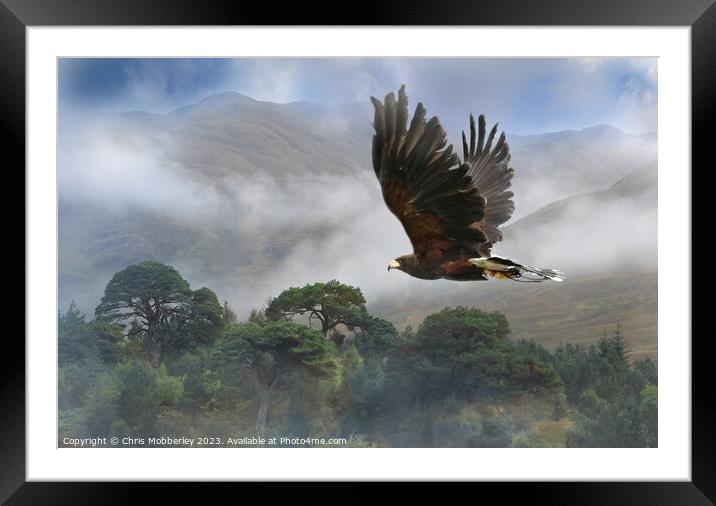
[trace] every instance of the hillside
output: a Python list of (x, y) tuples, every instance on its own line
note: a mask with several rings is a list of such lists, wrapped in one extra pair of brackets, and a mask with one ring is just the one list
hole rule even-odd
[(552, 203), (506, 227), (504, 231), (504, 243), (495, 249), (503, 250), (511, 256), (533, 264), (556, 265), (566, 271), (608, 272), (630, 270), (656, 270), (657, 259), (657, 163), (652, 163), (638, 169), (605, 190), (572, 196)]
[(512, 165), (515, 169), (514, 190), (518, 197), (514, 218), (521, 218), (551, 202), (571, 196), (603, 189), (648, 163), (654, 163), (657, 157), (655, 137), (651, 135), (637, 136), (626, 135), (618, 129), (610, 126), (601, 125), (577, 131), (567, 131), (525, 136), (512, 136), (508, 138), (513, 154)]
[(545, 206), (524, 218), (513, 223), (505, 228), (505, 232), (515, 235), (527, 230), (533, 231), (536, 227), (553, 226), (555, 221), (569, 218), (573, 220), (575, 212), (579, 213), (579, 219), (587, 219), (593, 214), (591, 207), (602, 207), (620, 203), (631, 202), (643, 209), (654, 209), (657, 201), (657, 163), (651, 163), (642, 167), (622, 178), (605, 190), (581, 194), (562, 199)]
[[(497, 253), (535, 265), (560, 268), (569, 274), (567, 282), (516, 285), (508, 282), (488, 282), (468, 286), (446, 287), (439, 299), (442, 305), (475, 305), (484, 309), (501, 311), (507, 315), (515, 337), (533, 339), (552, 349), (562, 342), (589, 342), (619, 324), (627, 336), (632, 354), (656, 358), (658, 321), (656, 256), (656, 164), (649, 164), (623, 178), (606, 190), (575, 196), (547, 205), (505, 229), (505, 241), (495, 248)], [(373, 307), (374, 311), (402, 325), (417, 325), (428, 314), (435, 310), (433, 296), (422, 297), (409, 295), (398, 299), (385, 298)]]
[[(112, 273), (146, 258), (173, 264), (197, 287), (210, 286), (242, 315), (286, 287), (335, 278), (361, 287), (374, 310), (390, 315), (399, 325), (441, 306), (458, 304), (469, 293), (490, 293), (493, 283), (474, 286), (424, 282), (384, 271), (389, 260), (409, 251), (410, 245), (400, 225), (385, 207), (370, 163), (370, 104), (330, 107), (307, 103), (278, 104), (262, 102), (234, 93), (225, 93), (163, 115), (140, 112), (113, 114), (61, 127), (59, 157), (59, 301), (61, 310), (73, 299), (90, 315)], [(513, 155), (516, 219), (494, 253), (537, 265), (560, 268), (575, 276), (604, 276), (603, 289), (617, 297), (624, 289), (625, 272), (642, 272), (656, 231), (650, 226), (656, 198), (634, 199), (646, 183), (629, 174), (655, 160), (655, 145), (649, 136), (631, 136), (609, 126), (588, 129), (528, 136), (508, 136)], [(575, 281), (568, 289), (586, 305), (602, 296)], [(520, 307), (523, 285), (505, 287), (503, 307)], [(534, 318), (525, 306), (523, 314), (509, 314), (515, 330), (527, 330)], [(639, 260), (618, 265), (603, 260), (617, 251)], [(595, 245), (582, 237), (600, 227), (608, 238)], [(653, 285), (636, 283), (632, 297), (648, 297)], [(584, 316), (584, 328), (595, 329), (605, 322), (577, 313)], [(638, 305), (627, 321), (639, 322), (645, 306)], [(576, 212), (587, 201), (608, 207)], [(644, 232), (643, 237), (624, 225), (623, 216)], [(403, 306), (392, 309), (387, 302), (398, 297)], [(531, 330), (547, 342), (556, 330), (552, 334)], [(617, 242), (612, 239), (625, 229), (630, 234)], [(566, 299), (561, 311), (572, 308)], [(482, 297), (475, 303), (488, 304)], [(455, 141), (459, 132), (450, 132)]]
[[(567, 342), (588, 344), (612, 330), (619, 324), (627, 338), (630, 355), (657, 358), (657, 345), (658, 315), (657, 298), (658, 278), (655, 272), (623, 272), (619, 273), (576, 276), (561, 284), (549, 283), (516, 285), (504, 283), (476, 283), (469, 287), (461, 287), (439, 297), (440, 307), (473, 306), (486, 310), (500, 311), (508, 317), (514, 338), (532, 339), (550, 349)], [(411, 294), (405, 297), (382, 299), (370, 307), (371, 311), (402, 326), (409, 324), (415, 328), (424, 317), (437, 309), (435, 299)]]

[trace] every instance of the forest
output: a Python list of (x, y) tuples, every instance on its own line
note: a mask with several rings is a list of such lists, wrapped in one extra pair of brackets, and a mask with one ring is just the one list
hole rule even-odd
[(505, 315), (472, 307), (438, 307), (415, 328), (396, 329), (392, 323), (369, 312), (361, 289), (335, 280), (288, 288), (245, 315), (238, 315), (209, 288), (194, 289), (173, 266), (147, 260), (120, 270), (109, 281), (93, 316), (83, 315), (73, 302), (58, 315), (58, 361), (59, 447), (79, 438), (120, 438), (120, 446), (173, 446), (172, 441), (189, 438), (192, 444), (177, 442), (175, 446), (495, 447), (657, 447), (657, 366), (649, 357), (630, 361), (627, 340), (617, 322), (588, 346), (564, 342), (553, 350), (513, 335)]

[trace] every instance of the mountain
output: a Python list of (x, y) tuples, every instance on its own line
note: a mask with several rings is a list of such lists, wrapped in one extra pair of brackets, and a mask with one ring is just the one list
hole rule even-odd
[(620, 129), (602, 125), (577, 131), (566, 131), (535, 135), (507, 137), (513, 154), (512, 165), (516, 171), (513, 187), (517, 197), (514, 219), (522, 217), (551, 202), (570, 196), (603, 189), (648, 163), (655, 163), (657, 156), (655, 135), (634, 136), (625, 134)]
[(657, 359), (658, 306), (657, 299), (658, 278), (656, 272), (625, 272), (573, 275), (564, 283), (540, 283), (516, 285), (507, 281), (501, 282), (474, 283), (470, 286), (460, 286), (441, 295), (436, 307), (436, 297), (408, 294), (402, 297), (386, 297), (374, 302), (370, 308), (373, 313), (393, 321), (400, 329), (409, 324), (414, 328), (429, 314), (443, 307), (474, 306), (487, 311), (500, 311), (507, 316), (514, 339), (532, 339), (551, 350), (566, 342), (589, 345), (605, 333), (609, 333), (619, 325), (627, 338), (629, 355), (636, 357), (647, 356)]
[(504, 244), (512, 256), (519, 258), (529, 258), (531, 262), (560, 265), (562, 270), (584, 270), (583, 264), (609, 271), (629, 269), (655, 270), (657, 259), (657, 163), (650, 163), (636, 170), (605, 190), (572, 196), (552, 203), (519, 220), (504, 229)]
[(532, 231), (536, 228), (554, 225), (554, 221), (569, 218), (573, 220), (575, 213), (579, 214), (580, 219), (588, 219), (593, 216), (591, 206), (599, 207), (614, 203), (621, 203), (632, 202), (642, 208), (655, 208), (657, 200), (657, 163), (650, 163), (620, 179), (606, 190), (581, 194), (562, 199), (545, 206), (535, 212), (505, 228), (504, 232), (514, 236), (527, 230)]
[[(549, 204), (506, 228), (504, 242), (497, 245), (495, 253), (538, 266), (557, 268), (569, 274), (565, 283), (522, 284), (518, 289), (508, 281), (459, 285), (439, 294), (440, 304), (444, 306), (473, 305), (483, 309), (500, 311), (507, 315), (515, 338), (531, 338), (552, 349), (564, 341), (588, 343), (619, 324), (629, 340), (631, 355), (656, 357), (658, 317), (657, 290), (657, 167), (653, 162), (633, 172), (605, 190), (574, 196)], [(384, 298), (376, 302), (372, 310), (402, 326), (419, 324), (425, 316), (435, 310), (435, 296), (407, 294), (399, 298)]]
[(235, 284), (248, 268), (252, 277), (258, 276), (271, 260), (279, 259), (304, 239), (324, 235), (326, 227), (336, 228), (317, 204), (311, 213), (298, 210), (316, 201), (316, 190), (328, 194), (327, 200), (342, 199), (335, 190), (361, 167), (370, 167), (370, 155), (361, 139), (321, 108), (302, 103), (284, 104), (260, 102), (236, 93), (225, 93), (166, 114), (135, 112), (108, 115), (98, 120), (87, 120), (88, 128), (67, 127), (60, 132), (59, 237), (60, 304), (65, 307), (72, 298), (87, 312), (95, 306), (110, 275), (128, 265), (149, 258), (176, 264), (192, 281), (221, 289)]
[[(149, 258), (174, 265), (195, 287), (208, 286), (243, 314), (286, 287), (335, 278), (361, 287), (375, 312), (387, 314), (399, 324), (440, 307), (465, 300), (465, 292), (490, 293), (492, 284), (427, 283), (384, 271), (389, 260), (411, 249), (400, 225), (384, 206), (370, 161), (371, 105), (326, 106), (304, 102), (280, 104), (259, 101), (234, 93), (223, 93), (166, 114), (132, 112), (61, 122), (59, 141), (59, 300), (61, 310), (73, 299), (90, 315), (112, 273), (132, 264)], [(612, 240), (593, 247), (582, 237), (586, 231), (602, 226), (607, 237), (624, 228), (624, 220), (644, 225), (644, 236), (625, 237), (619, 247), (634, 252), (656, 235), (635, 196), (645, 184), (633, 169), (648, 166), (655, 158), (655, 142), (648, 136), (631, 136), (609, 126), (529, 136), (507, 136), (512, 148), (517, 214), (494, 253), (542, 266), (559, 268), (585, 276), (612, 276), (604, 290), (621, 294), (625, 271), (597, 257)], [(587, 200), (597, 207), (576, 220), (578, 210)], [(589, 284), (580, 284), (583, 304), (591, 304)], [(504, 295), (508, 308), (509, 297), (528, 292), (514, 289)], [(652, 285), (640, 285), (648, 296)], [(631, 263), (629, 272), (641, 274)]]
[(237, 93), (223, 93), (166, 114), (128, 113), (113, 118), (112, 130), (118, 135), (129, 134), (129, 138), (150, 138), (155, 148), (161, 150), (169, 159), (180, 163), (192, 177), (216, 184), (238, 172), (245, 176), (254, 177), (267, 172), (280, 180), (290, 174), (345, 173), (354, 170), (353, 163), (370, 161), (362, 139), (348, 130), (348, 125), (332, 117), (326, 109), (303, 102), (280, 104), (258, 101)]

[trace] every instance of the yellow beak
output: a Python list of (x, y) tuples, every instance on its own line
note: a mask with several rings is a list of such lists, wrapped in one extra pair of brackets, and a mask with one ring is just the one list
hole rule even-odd
[(388, 267), (388, 271), (389, 270), (393, 268), (398, 268), (400, 267), (400, 263), (396, 260), (392, 260), (389, 265)]

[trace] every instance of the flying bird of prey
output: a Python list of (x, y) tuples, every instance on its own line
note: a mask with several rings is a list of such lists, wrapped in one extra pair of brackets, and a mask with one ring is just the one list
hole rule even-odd
[(470, 115), (470, 145), (463, 131), (463, 160), (447, 144), (446, 134), (436, 116), (426, 122), (426, 109), (419, 102), (408, 127), (408, 102), (404, 85), (399, 89), (397, 101), (391, 91), (382, 102), (371, 96), (375, 111), (372, 156), (373, 166), (381, 187), (385, 203), (401, 222), (413, 246), (413, 253), (392, 260), (387, 270), (397, 269), (420, 279), (444, 279), (460, 281), (485, 280), (489, 277), (531, 282), (547, 280), (561, 281), (566, 279), (561, 271), (531, 267), (490, 255), (493, 244), (503, 239), (498, 227), (507, 221), (514, 211), (513, 193), (509, 190), (514, 171), (509, 166), (510, 156), (503, 132), (494, 144), (497, 124), (486, 134), (485, 116), (479, 115), (476, 129), (474, 117)]

